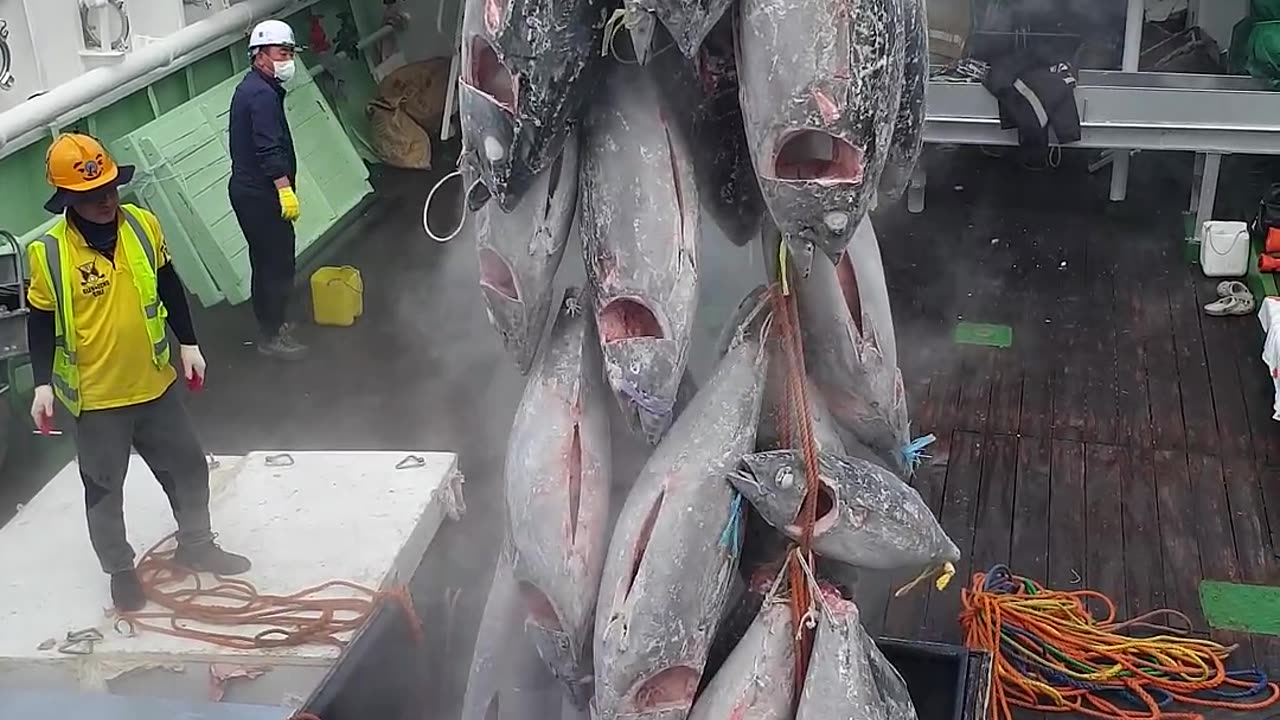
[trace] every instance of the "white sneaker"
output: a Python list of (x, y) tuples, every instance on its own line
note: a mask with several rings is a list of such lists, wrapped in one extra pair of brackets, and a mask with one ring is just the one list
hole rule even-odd
[(1251, 295), (1249, 289), (1243, 282), (1231, 280), (1220, 282), (1217, 287), (1217, 292), (1218, 296), (1224, 298), (1236, 295)]

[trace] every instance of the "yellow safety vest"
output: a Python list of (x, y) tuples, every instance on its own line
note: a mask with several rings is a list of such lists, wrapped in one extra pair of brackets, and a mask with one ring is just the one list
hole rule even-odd
[[(56, 335), (52, 382), (55, 394), (73, 415), (78, 417), (81, 409), (80, 376), (77, 358), (77, 335), (72, 303), (71, 274), (74, 270), (63, 260), (69, 256), (67, 245), (68, 221), (64, 218), (45, 235), (35, 241), (42, 245), (56, 305), (55, 314)], [(117, 258), (122, 254), (133, 278), (142, 306), (147, 334), (152, 346), (152, 359), (159, 369), (170, 363), (170, 348), (165, 326), (167, 311), (159, 299), (156, 276), (158, 259), (155, 252), (155, 244), (146, 229), (146, 225), (133, 206), (122, 204), (120, 210), (131, 233), (119, 233), (116, 252)]]

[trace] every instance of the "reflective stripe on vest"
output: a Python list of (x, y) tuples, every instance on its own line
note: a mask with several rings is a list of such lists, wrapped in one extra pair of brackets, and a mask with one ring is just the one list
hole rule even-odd
[[(69, 292), (65, 284), (68, 277), (61, 253), (61, 240), (52, 234), (46, 234), (35, 241), (44, 249), (48, 275), (55, 299), (55, 357), (52, 379), (55, 392), (74, 415), (78, 416), (80, 411), (78, 357), (74, 328)], [(148, 336), (152, 343), (153, 360), (159, 368), (168, 363), (170, 350), (161, 315), (161, 305), (157, 290), (147, 293), (139, 292), (146, 323)], [(142, 251), (153, 280), (157, 272), (157, 258), (152, 242), (141, 221), (127, 207), (121, 206), (121, 212)], [(116, 247), (127, 255), (130, 250), (123, 247), (125, 243), (119, 241)], [(132, 267), (131, 274), (137, 275), (136, 271)]]

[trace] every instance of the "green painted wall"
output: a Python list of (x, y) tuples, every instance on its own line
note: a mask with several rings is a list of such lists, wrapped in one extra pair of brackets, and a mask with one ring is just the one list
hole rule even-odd
[[(248, 64), (246, 42), (242, 39), (221, 52), (217, 52), (163, 78), (146, 89), (134, 93), (64, 129), (90, 133), (109, 145), (156, 117), (246, 69)], [(42, 207), (52, 190), (45, 180), (44, 161), (49, 139), (26, 147), (0, 161), (0, 227), (20, 236), (36, 228), (51, 217)], [(367, 122), (363, 110), (375, 86), (363, 62), (332, 60), (343, 82), (326, 79), (318, 83), (352, 135), (367, 137)], [(312, 14), (319, 15), (331, 45), (339, 29), (337, 14), (352, 7), (346, 0), (322, 0), (307, 10), (287, 19), (303, 45), (309, 42)], [(307, 65), (320, 65), (321, 59), (305, 52), (303, 59)], [(381, 6), (371, 0), (352, 0), (365, 13), (365, 5)]]

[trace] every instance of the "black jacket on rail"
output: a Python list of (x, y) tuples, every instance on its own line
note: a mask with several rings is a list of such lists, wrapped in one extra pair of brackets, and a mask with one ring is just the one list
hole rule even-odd
[(291, 133), (284, 110), (285, 89), (277, 79), (253, 68), (245, 76), (235, 90), (231, 103), (229, 121), (229, 140), (232, 168), (230, 183), (232, 189), (243, 191), (258, 191), (275, 196), (274, 179), (288, 177), (291, 185), (296, 186), (297, 161)]
[(1066, 61), (1047, 62), (1033, 53), (1013, 53), (993, 61), (983, 84), (999, 103), (1002, 129), (1017, 128), (1021, 145), (1031, 153), (1048, 153), (1050, 128), (1061, 145), (1075, 143), (1081, 140), (1081, 127), (1074, 95), (1076, 80), (1073, 67)]

